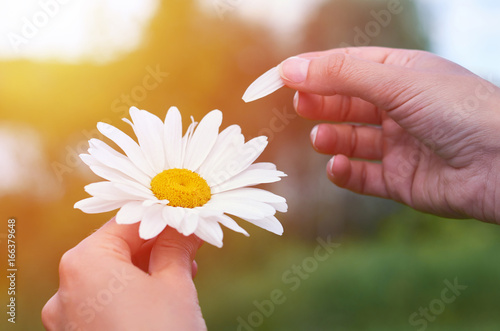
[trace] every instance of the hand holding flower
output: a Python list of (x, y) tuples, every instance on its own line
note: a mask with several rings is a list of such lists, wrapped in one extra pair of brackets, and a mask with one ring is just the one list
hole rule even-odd
[(42, 320), (46, 330), (204, 330), (206, 327), (198, 304), (197, 293), (192, 280), (197, 267), (193, 262), (197, 250), (201, 245), (202, 241), (193, 235), (186, 237), (172, 228), (165, 229), (155, 240), (146, 241), (138, 237), (138, 224), (128, 225), (119, 225), (113, 219), (64, 255), (59, 268), (60, 284), (58, 292), (48, 301), (42, 312)]

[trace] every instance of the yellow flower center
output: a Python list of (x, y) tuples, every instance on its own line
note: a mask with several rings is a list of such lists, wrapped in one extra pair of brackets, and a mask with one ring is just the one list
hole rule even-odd
[(176, 207), (192, 208), (202, 206), (211, 199), (211, 191), (205, 179), (198, 174), (188, 169), (184, 169), (172, 168), (174, 169), (165, 170), (154, 177), (151, 182), (151, 189), (154, 195), (160, 200), (169, 200), (168, 206)]

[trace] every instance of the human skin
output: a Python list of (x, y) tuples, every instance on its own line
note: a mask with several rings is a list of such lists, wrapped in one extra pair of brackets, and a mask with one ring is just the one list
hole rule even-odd
[(60, 282), (58, 291), (46, 304), (42, 312), (42, 321), (46, 330), (206, 330), (193, 280), (196, 269), (194, 262), (195, 253), (203, 242), (194, 235), (187, 237), (168, 227), (155, 239), (146, 242), (138, 237), (138, 224), (128, 225), (118, 225), (113, 219), (63, 255), (59, 269)]
[(320, 153), (335, 155), (327, 164), (327, 175), (334, 184), (358, 193), (392, 199), (422, 211), (453, 218), (474, 218), (488, 222), (500, 223), (500, 89), (462, 67), (428, 52), (374, 47), (359, 47), (302, 54), (283, 61), (279, 69), (285, 85), (298, 91), (293, 100), (297, 113), (305, 118), (330, 122), (320, 124), (311, 131), (312, 146)]

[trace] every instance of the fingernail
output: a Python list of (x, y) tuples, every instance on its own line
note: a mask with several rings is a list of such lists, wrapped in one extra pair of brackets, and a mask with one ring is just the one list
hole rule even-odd
[(316, 138), (318, 129), (318, 125), (316, 125), (316, 127), (315, 125), (311, 131), (310, 136), (310, 137), (312, 145), (315, 146)]
[(298, 109), (299, 99), (299, 93), (297, 90), (293, 98), (293, 105), (296, 111)]
[(292, 57), (287, 59), (280, 64), (280, 71), (283, 78), (291, 82), (296, 83), (301, 83), (306, 79), (310, 62), (311, 60), (298, 57)]
[(333, 174), (333, 166), (335, 158), (335, 156), (331, 156), (333, 157), (328, 161), (327, 168), (329, 170), (330, 174)]

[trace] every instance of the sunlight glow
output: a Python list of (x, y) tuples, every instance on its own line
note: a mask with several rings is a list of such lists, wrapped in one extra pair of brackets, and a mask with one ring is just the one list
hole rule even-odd
[(53, 60), (67, 62), (89, 61), (102, 63), (112, 60), (118, 55), (132, 50), (140, 44), (145, 29), (159, 4), (159, 0), (128, 0), (124, 1), (102, 0), (26, 0), (20, 1), (0, 0), (0, 59)]
[(310, 17), (325, 0), (228, 0), (197, 0), (202, 8), (211, 13), (218, 16), (221, 20), (230, 19), (231, 16), (236, 15), (248, 21), (254, 22), (270, 28), (270, 32), (274, 34), (279, 40), (290, 42), (298, 41), (299, 38), (293, 38), (300, 35), (304, 25)]

